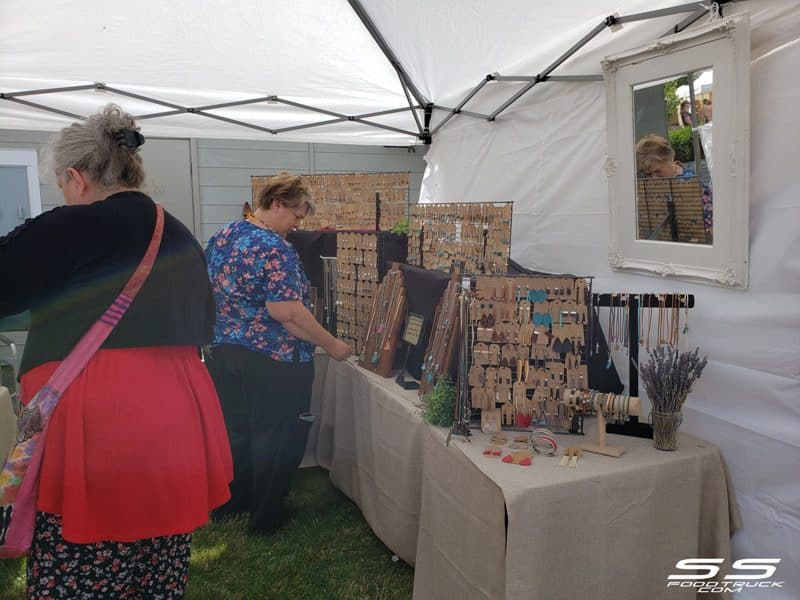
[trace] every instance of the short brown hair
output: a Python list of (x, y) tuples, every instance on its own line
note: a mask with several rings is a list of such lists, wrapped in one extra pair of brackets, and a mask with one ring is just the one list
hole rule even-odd
[(653, 169), (653, 163), (659, 163), (670, 162), (675, 159), (675, 153), (665, 138), (655, 134), (651, 134), (640, 139), (636, 146), (636, 160), (637, 170), (644, 175), (648, 175)]
[(283, 206), (291, 208), (305, 205), (307, 209), (307, 216), (315, 213), (315, 204), (311, 196), (310, 189), (300, 176), (293, 175), (285, 171), (277, 174), (267, 179), (263, 187), (259, 190), (255, 203), (255, 208), (269, 209), (275, 200), (279, 200)]

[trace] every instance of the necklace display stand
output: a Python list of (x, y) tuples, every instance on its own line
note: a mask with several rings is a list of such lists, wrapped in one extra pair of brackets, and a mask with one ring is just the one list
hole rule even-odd
[(427, 350), (423, 359), (419, 395), (423, 396), (434, 388), (437, 380), (441, 377), (449, 375), (452, 362), (455, 355), (458, 341), (456, 338), (459, 301), (461, 286), (458, 273), (453, 272), (435, 312)]
[[(670, 309), (677, 305), (684, 310), (692, 309), (695, 304), (695, 297), (691, 294), (663, 294), (664, 298), (660, 300), (658, 294), (647, 294), (621, 292), (613, 294), (593, 294), (592, 304), (597, 307), (607, 307), (611, 309), (622, 306), (622, 298), (626, 302), (629, 313), (628, 325), (629, 351), (629, 384), (626, 392), (632, 396), (638, 396), (639, 378), (638, 371), (640, 339), (644, 324), (640, 323), (639, 316), (640, 308), (644, 311), (656, 310), (660, 308)], [(648, 423), (643, 423), (635, 416), (622, 424), (609, 423), (606, 430), (610, 433), (653, 439), (653, 427)], [(613, 343), (609, 339), (609, 353)], [(646, 317), (642, 316), (642, 322)]]

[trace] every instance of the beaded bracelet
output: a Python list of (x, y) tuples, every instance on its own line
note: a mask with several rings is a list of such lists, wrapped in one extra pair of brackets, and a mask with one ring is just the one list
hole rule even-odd
[(558, 451), (558, 445), (553, 434), (549, 429), (544, 428), (534, 429), (531, 438), (531, 442), (534, 450), (537, 454), (541, 454), (544, 449), (539, 447), (544, 444), (548, 447), (545, 453), (549, 456), (553, 456)]

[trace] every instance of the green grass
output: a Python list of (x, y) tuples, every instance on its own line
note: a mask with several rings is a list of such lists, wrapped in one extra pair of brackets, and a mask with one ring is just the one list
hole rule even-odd
[[(235, 518), (219, 523), (212, 523), (195, 532), (186, 600), (337, 599), (403, 599), (412, 597), (413, 569), (401, 561), (392, 561), (392, 553), (375, 537), (356, 506), (330, 484), (327, 472), (318, 468), (300, 470), (295, 478), (289, 500), (295, 514), (290, 522), (272, 537), (247, 534), (245, 517)], [(0, 599), (19, 600), (24, 599), (25, 569), (24, 560), (0, 561)]]

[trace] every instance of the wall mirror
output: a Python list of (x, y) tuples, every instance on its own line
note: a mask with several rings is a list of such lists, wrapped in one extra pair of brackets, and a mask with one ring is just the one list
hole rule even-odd
[(692, 30), (666, 37), (605, 59), (602, 64), (606, 86), (608, 153), (606, 166), (610, 189), (610, 239), (609, 260), (611, 267), (742, 288), (747, 287), (748, 273), (749, 150), (749, 63), (750, 49), (749, 18), (746, 13), (724, 18), (716, 18)]

